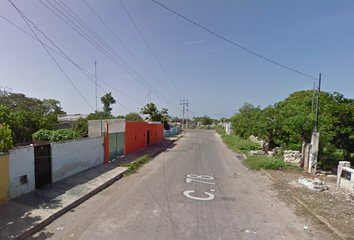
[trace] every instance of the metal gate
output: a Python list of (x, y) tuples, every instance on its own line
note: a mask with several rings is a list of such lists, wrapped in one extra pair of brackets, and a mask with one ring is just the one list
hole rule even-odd
[(46, 145), (34, 146), (34, 150), (35, 170), (35, 188), (37, 189), (52, 183), (51, 168), (51, 157), (50, 144)]
[(110, 133), (109, 136), (109, 160), (115, 159), (117, 157), (124, 155), (124, 137), (125, 133), (123, 132), (119, 133)]

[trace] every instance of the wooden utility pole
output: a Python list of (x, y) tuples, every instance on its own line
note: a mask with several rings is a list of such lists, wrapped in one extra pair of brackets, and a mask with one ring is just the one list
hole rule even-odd
[(97, 108), (97, 79), (96, 64), (97, 64), (95, 59), (95, 91), (96, 105), (96, 114), (98, 109)]

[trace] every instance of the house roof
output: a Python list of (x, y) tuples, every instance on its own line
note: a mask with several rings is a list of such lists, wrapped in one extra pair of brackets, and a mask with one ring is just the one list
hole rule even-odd
[(86, 118), (88, 117), (88, 113), (87, 115), (58, 115), (58, 120), (61, 121), (67, 122), (72, 121), (78, 121), (79, 118)]

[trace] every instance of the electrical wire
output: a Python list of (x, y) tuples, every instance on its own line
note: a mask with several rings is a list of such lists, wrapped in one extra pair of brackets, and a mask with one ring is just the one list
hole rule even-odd
[(43, 43), (31, 27), (28, 22), (28, 21), (32, 23), (33, 24), (25, 15), (20, 9), (18, 9), (16, 5), (11, 1), (13, 0), (8, 0), (17, 11), (22, 18), (25, 22), (27, 26), (31, 29), (32, 32), (41, 44), (42, 46), (50, 56), (52, 59), (68, 80), (76, 90), (79, 94), (86, 102), (91, 108), (94, 112), (94, 109), (86, 99), (81, 93), (72, 81), (61, 67), (55, 59), (51, 54)]
[(259, 54), (230, 40), (214, 32), (215, 31), (210, 30), (203, 26), (178, 13), (175, 11), (156, 1), (157, 0), (153, 0), (151, 1), (159, 5), (167, 10), (184, 19), (189, 22), (206, 31), (236, 46), (256, 56), (274, 64), (286, 69), (297, 73), (315, 80), (318, 81), (318, 79), (312, 76), (294, 69), (286, 66), (270, 59)]
[[(84, 38), (95, 47), (110, 59), (117, 65), (126, 72), (130, 75), (136, 80), (143, 86), (154, 93), (158, 97), (162, 100), (174, 107), (179, 108), (175, 105), (165, 97), (152, 86), (141, 76), (126, 62), (118, 55), (121, 61), (123, 61), (125, 65), (122, 65), (124, 64), (118, 62), (109, 52), (109, 51), (113, 52), (110, 50), (106, 50), (87, 34), (76, 24), (68, 18), (68, 17), (52, 4), (49, 2), (47, 2), (51, 5), (66, 18), (69, 20), (67, 21), (47, 5), (40, 0), (40, 2), (56, 15)], [(73, 25), (67, 22), (70, 21)], [(72, 26), (74, 25), (75, 27)], [(78, 31), (80, 30), (81, 32)]]
[(139, 29), (132, 18), (127, 10), (123, 4), (121, 0), (119, 0), (122, 6), (132, 22), (135, 27), (142, 38), (149, 49), (160, 66), (164, 72), (175, 88), (180, 94), (184, 99), (185, 97), (183, 95), (176, 86), (164, 68), (160, 62), (151, 48), (144, 37)]
[[(161, 83), (156, 77), (152, 75), (152, 74), (137, 58), (129, 49), (109, 27), (102, 19), (92, 8), (85, 0), (82, 0), (95, 15), (105, 26), (113, 35), (123, 46), (138, 63), (142, 66), (153, 79), (162, 87), (172, 96), (177, 99), (179, 99), (172, 93), (163, 85)], [(68, 8), (64, 3), (63, 4)], [(61, 0), (58, 1), (62, 2)], [(76, 17), (76, 15), (74, 12), (73, 15), (74, 13)], [(82, 21), (79, 17), (78, 18)], [(72, 12), (70, 9), (69, 10)], [(87, 26), (86, 23), (85, 25)]]
[[(38, 31), (42, 33), (42, 35), (56, 47), (60, 52), (59, 52), (47, 45), (43, 43), (45, 46), (63, 58), (67, 60), (73, 64), (81, 71), (94, 83), (96, 82), (91, 78), (91, 77), (86, 74), (88, 74), (94, 77), (96, 76), (80, 66), (71, 59), (58, 47), (40, 30), (35, 26)], [(37, 38), (32, 35), (13, 23), (12, 22), (1, 15), (0, 16), (0, 17), (32, 38), (37, 41), (40, 42)], [(134, 101), (140, 105), (145, 105), (141, 103), (130, 97), (124, 93), (115, 88), (101, 79), (97, 77), (98, 80), (115, 90), (121, 94)], [(98, 83), (97, 85), (103, 92), (108, 93), (108, 92), (103, 89)], [(119, 104), (125, 109), (129, 112), (132, 112), (129, 110), (120, 103), (117, 101), (118, 105)]]

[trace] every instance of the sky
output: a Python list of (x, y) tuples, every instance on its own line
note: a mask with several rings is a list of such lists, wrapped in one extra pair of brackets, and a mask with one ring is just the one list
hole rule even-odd
[(206, 115), (214, 119), (228, 118), (234, 115), (246, 102), (263, 108), (283, 100), (293, 92), (313, 89), (314, 84), (318, 86), (321, 72), (321, 91), (342, 93), (346, 98), (354, 98), (353, 84), (354, 68), (354, 1), (348, 0), (335, 1), (323, 0), (223, 0), (218, 1), (202, 0), (95, 0), (0, 0), (0, 86), (10, 88), (13, 92), (22, 93), (29, 97), (59, 100), (64, 111), (70, 114), (86, 114), (102, 109), (101, 97), (110, 91), (117, 103), (112, 106), (114, 116), (137, 112), (150, 101), (159, 109), (166, 108), (170, 116), (182, 118), (182, 100), (188, 100), (188, 115), (190, 119)]

